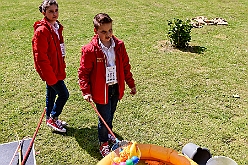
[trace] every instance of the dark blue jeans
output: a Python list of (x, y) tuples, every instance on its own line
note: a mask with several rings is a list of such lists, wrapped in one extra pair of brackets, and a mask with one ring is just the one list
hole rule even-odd
[[(49, 117), (56, 118), (61, 114), (63, 108), (69, 97), (69, 93), (67, 88), (63, 80), (61, 80), (56, 83), (56, 84), (51, 86), (47, 85), (46, 88), (46, 109), (46, 118), (48, 119)], [(58, 95), (57, 100), (56, 97), (57, 95)], [(55, 100), (56, 98), (56, 101)]]
[[(112, 124), (117, 105), (119, 98), (118, 84), (116, 84), (108, 87), (108, 103), (106, 104), (96, 104), (97, 109), (104, 120), (108, 125), (111, 130), (112, 130), (113, 126)], [(100, 118), (99, 117), (98, 124), (98, 134), (99, 142), (104, 142), (108, 141), (108, 130)]]

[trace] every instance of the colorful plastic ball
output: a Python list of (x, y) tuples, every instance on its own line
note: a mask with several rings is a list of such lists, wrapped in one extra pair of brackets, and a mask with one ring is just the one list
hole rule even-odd
[(137, 156), (133, 156), (131, 159), (134, 165), (138, 163), (139, 162), (139, 158)]
[(126, 165), (126, 162), (120, 162), (120, 164), (118, 165)]
[(126, 161), (126, 165), (134, 165), (133, 161), (131, 160), (133, 159), (129, 159), (127, 160)]
[(117, 163), (113, 162), (112, 165), (120, 165)]
[(113, 160), (115, 163), (119, 162), (120, 158), (121, 157), (114, 157)]

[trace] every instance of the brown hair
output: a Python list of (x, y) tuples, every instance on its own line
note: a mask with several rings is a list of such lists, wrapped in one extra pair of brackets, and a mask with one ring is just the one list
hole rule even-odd
[(98, 14), (94, 17), (93, 22), (95, 28), (98, 29), (98, 27), (102, 25), (103, 24), (108, 23), (112, 23), (113, 20), (112, 20), (108, 14), (104, 13), (100, 13)]
[(58, 8), (58, 4), (56, 0), (43, 0), (42, 4), (39, 6), (39, 10), (42, 14), (42, 12), (46, 12), (46, 9), (52, 5), (56, 5)]

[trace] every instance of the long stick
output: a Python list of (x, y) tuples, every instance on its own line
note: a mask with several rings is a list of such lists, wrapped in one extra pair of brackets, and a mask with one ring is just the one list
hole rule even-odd
[(111, 135), (116, 139), (116, 137), (112, 131), (109, 127), (108, 125), (105, 121), (100, 114), (92, 101), (90, 103), (95, 111), (101, 119), (104, 124), (108, 130)]
[(34, 141), (39, 129), (42, 122), (44, 116), (46, 112), (46, 107), (43, 112), (37, 127), (32, 139), (30, 143), (27, 151), (25, 155), (21, 165), (25, 165), (26, 162), (32, 148)]
[(90, 103), (95, 111), (98, 115), (98, 116), (102, 121), (108, 130), (111, 135), (115, 138), (116, 142), (111, 148), (112, 152), (113, 151), (122, 146), (124, 146), (128, 145), (129, 142), (127, 141), (121, 140), (123, 141), (118, 140), (112, 131), (107, 124), (103, 118), (100, 114), (96, 107), (92, 101), (90, 101)]

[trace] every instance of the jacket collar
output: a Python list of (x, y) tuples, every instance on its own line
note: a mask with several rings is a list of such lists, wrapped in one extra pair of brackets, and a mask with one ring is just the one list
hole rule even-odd
[[(95, 34), (92, 39), (91, 42), (91, 44), (95, 46), (96, 48), (97, 46), (100, 50), (100, 45), (98, 44), (99, 42), (99, 36), (96, 34)], [(112, 46), (114, 44), (115, 49), (119, 48), (121, 43), (121, 40), (117, 39), (113, 34), (112, 39)]]
[[(51, 24), (48, 22), (47, 18), (44, 17), (43, 19), (35, 22), (33, 26), (35, 31), (38, 27), (43, 25), (52, 30), (53, 29)], [(58, 29), (63, 30), (63, 27), (61, 23), (57, 20), (56, 22), (60, 28)]]

